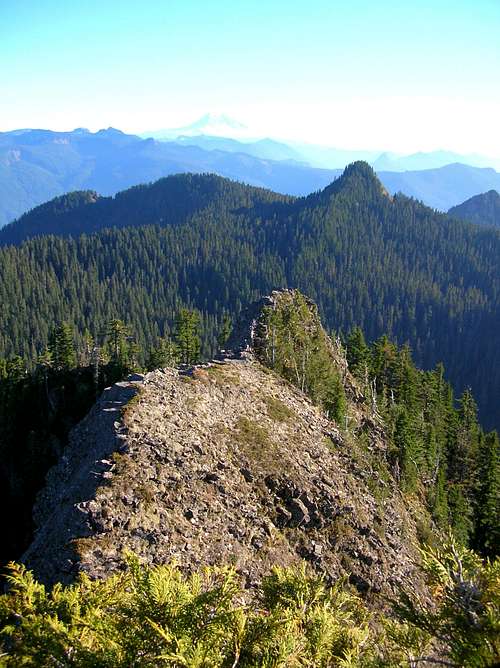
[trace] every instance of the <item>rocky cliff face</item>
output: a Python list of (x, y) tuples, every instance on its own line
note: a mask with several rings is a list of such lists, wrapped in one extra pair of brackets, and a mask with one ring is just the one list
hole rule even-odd
[(132, 551), (148, 564), (176, 561), (187, 570), (206, 564), (234, 563), (249, 588), (274, 564), (285, 565), (303, 559), (333, 578), (345, 573), (360, 591), (391, 594), (398, 583), (408, 579), (418, 584), (414, 566), (415, 522), (396, 486), (383, 465), (383, 432), (360, 402), (351, 401), (348, 429), (332, 422), (300, 391), (256, 360), (251, 353), (184, 370), (165, 369), (134, 377), (107, 390), (90, 413), (73, 431), (65, 455), (51, 473), (34, 511), (39, 531), (23, 559), (45, 582), (71, 581), (80, 571), (97, 578), (123, 566), (123, 552)]

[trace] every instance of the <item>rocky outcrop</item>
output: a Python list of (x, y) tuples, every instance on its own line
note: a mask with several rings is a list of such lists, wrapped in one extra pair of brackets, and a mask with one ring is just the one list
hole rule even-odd
[(398, 583), (409, 578), (417, 584), (414, 565), (415, 524), (394, 482), (379, 468), (366, 427), (362, 446), (353, 431), (344, 432), (328, 419), (297, 389), (252, 359), (229, 359), (186, 370), (163, 369), (120, 383), (107, 390), (89, 415), (73, 431), (65, 455), (51, 473), (35, 508), (38, 531), (23, 560), (46, 582), (69, 581), (82, 571), (94, 579), (122, 567), (124, 553), (131, 550), (147, 563), (177, 562), (188, 571), (204, 564), (233, 563), (249, 588), (274, 564), (284, 565), (304, 559), (333, 579), (345, 573), (360, 591), (392, 593)]
[(322, 335), (322, 341), (328, 350), (328, 354), (342, 378), (343, 385), (347, 395), (354, 404), (363, 403), (365, 398), (348, 370), (347, 360), (339, 339), (333, 340), (327, 336), (323, 329), (316, 304), (297, 290), (291, 289), (283, 289), (274, 291), (247, 306), (240, 315), (225, 346), (223, 353), (238, 357), (255, 358), (265, 365), (267, 364), (267, 356), (266, 351), (272, 334), (268, 328), (266, 311), (275, 311), (285, 308), (295, 308), (298, 302), (302, 302), (308, 312), (307, 322), (302, 322), (306, 335), (314, 334), (314, 330), (321, 331)]
[[(88, 416), (71, 432), (69, 446), (50, 474), (33, 512), (38, 531), (23, 560), (44, 582), (72, 581), (79, 572), (96, 579), (123, 567), (125, 553), (133, 552), (149, 565), (175, 561), (187, 572), (206, 564), (234, 564), (249, 590), (276, 564), (287, 565), (303, 559), (332, 580), (344, 574), (361, 593), (391, 595), (401, 582), (421, 587), (415, 566), (417, 534), (415, 519), (387, 468), (384, 426), (364, 397), (349, 372), (341, 346), (330, 340), (322, 330), (315, 304), (294, 291), (283, 290), (257, 301), (244, 312), (220, 359), (191, 368), (158, 370), (144, 376), (136, 375), (107, 389)], [(305, 327), (297, 326), (302, 344), (308, 335), (312, 353), (321, 348), (324, 359), (341, 377), (349, 405), (342, 426), (333, 422), (295, 386), (262, 364), (269, 353), (270, 312), (283, 307), (289, 315), (294, 304), (299, 304)]]

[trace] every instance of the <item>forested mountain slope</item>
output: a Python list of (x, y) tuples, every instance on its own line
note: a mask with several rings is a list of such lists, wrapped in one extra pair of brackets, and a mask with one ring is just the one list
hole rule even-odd
[(25, 130), (0, 133), (0, 228), (32, 208), (54, 197), (76, 190), (94, 190), (107, 197), (139, 183), (147, 183), (175, 173), (195, 172), (200, 173), (211, 172), (233, 179), (285, 193), (302, 195), (324, 186), (341, 173), (340, 170), (317, 169), (286, 161), (263, 159), (241, 151), (209, 150), (202, 147), (171, 142), (161, 142), (126, 134), (113, 128), (92, 133), (82, 128), (71, 132), (54, 132), (46, 130)]
[(487, 192), (473, 197), (469, 199), (461, 204), (451, 208), (448, 213), (452, 216), (472, 223), (500, 228), (500, 194), (495, 190), (491, 190)]
[[(97, 336), (109, 319), (119, 317), (132, 325), (140, 343), (151, 342), (169, 327), (178, 308), (184, 304), (202, 311), (206, 333), (205, 350), (214, 349), (215, 334), (225, 313), (237, 314), (242, 305), (274, 287), (297, 286), (316, 300), (327, 327), (347, 331), (358, 323), (372, 340), (385, 333), (399, 342), (409, 341), (418, 364), (429, 369), (442, 360), (457, 391), (471, 385), (485, 426), (499, 425), (500, 367), (500, 271), (500, 233), (454, 220), (403, 196), (389, 197), (367, 163), (355, 163), (346, 169), (342, 177), (322, 191), (301, 199), (288, 199), (210, 176), (180, 176), (130, 191), (102, 204), (106, 216), (92, 218), (87, 212), (98, 211), (101, 201), (77, 207), (61, 217), (80, 231), (90, 220), (95, 227), (146, 222), (152, 225), (111, 229), (73, 239), (46, 236), (0, 250), (0, 301), (5, 305), (1, 315), (0, 355), (24, 354), (34, 359), (46, 343), (52, 322), (67, 320)], [(171, 184), (176, 184), (179, 196), (169, 200)], [(36, 227), (36, 211), (29, 223)]]
[(177, 225), (186, 221), (195, 214), (202, 216), (225, 215), (229, 212), (245, 208), (254, 208), (258, 205), (271, 202), (289, 202), (294, 199), (264, 189), (246, 186), (209, 174), (179, 174), (164, 178), (152, 184), (135, 186), (112, 197), (102, 197), (93, 191), (81, 191), (63, 195), (37, 207), (0, 230), (0, 245), (16, 244), (28, 238), (51, 234), (73, 237), (111, 227), (134, 227), (154, 224), (164, 226)]
[[(499, 654), (498, 639), (498, 435), (485, 433), (477, 422), (473, 397), (466, 391), (456, 406), (441, 367), (426, 373), (415, 368), (407, 347), (399, 348), (384, 338), (367, 347), (360, 329), (352, 332), (344, 345), (323, 331), (315, 303), (295, 290), (282, 290), (248, 304), (218, 358), (202, 364), (176, 366), (171, 356), (146, 375), (136, 373), (106, 389), (83, 420), (72, 429), (36, 500), (33, 515), (37, 528), (22, 559), (42, 582), (60, 584), (44, 589), (22, 565), (8, 565), (8, 592), (0, 598), (0, 640), (5, 666), (63, 664), (69, 655), (74, 666), (187, 665), (208, 661), (214, 667), (298, 663), (309, 665), (403, 666), (410, 665), (497, 666)], [(79, 411), (92, 406), (92, 360), (75, 363), (85, 351), (75, 346), (70, 328), (58, 327), (45, 357), (44, 373), (20, 374), (10, 365), (0, 373), (0, 426), (10, 439), (1, 451), (0, 467), (16, 485), (7, 491), (0, 518), (2, 525), (23, 519), (18, 507), (28, 500), (20, 487), (36, 471), (39, 481), (51, 463), (48, 450), (57, 437), (49, 423), (54, 398), (58, 398), (60, 418), (75, 419), (75, 388), (80, 396)], [(127, 376), (135, 353), (122, 325), (114, 322), (107, 342), (108, 362), (100, 373)], [(172, 343), (183, 360), (198, 334), (183, 332), (181, 317)], [(38, 398), (39, 415), (29, 410), (32, 393)], [(466, 545), (493, 560), (483, 563)], [(2, 553), (12, 555), (14, 545), (2, 544)], [(443, 534), (451, 529), (450, 538), (442, 545)], [(32, 430), (24, 417), (35, 417)]]

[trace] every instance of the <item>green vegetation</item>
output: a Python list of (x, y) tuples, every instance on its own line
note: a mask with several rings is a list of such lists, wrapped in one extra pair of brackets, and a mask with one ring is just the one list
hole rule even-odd
[[(368, 483), (377, 500), (387, 495), (387, 478), (389, 470), (405, 492), (424, 502), (435, 525), (442, 529), (451, 526), (456, 537), (484, 555), (496, 555), (500, 541), (500, 471), (498, 435), (483, 432), (478, 422), (475, 401), (467, 390), (456, 403), (451, 386), (444, 379), (444, 367), (425, 372), (416, 369), (408, 347), (399, 348), (384, 336), (368, 347), (359, 328), (347, 337), (345, 354), (376, 419), (383, 423), (389, 440), (386, 458), (365, 444), (363, 432), (345, 436), (353, 439), (353, 454), (359, 458), (359, 466), (369, 472)], [(171, 339), (167, 334), (147, 355), (140, 350), (128, 326), (113, 318), (96, 340), (87, 332), (79, 336), (66, 322), (52, 330), (49, 346), (38, 359), (33, 371), (20, 356), (0, 361), (0, 497), (4, 508), (15, 507), (16, 512), (1, 514), (2, 546), (0, 560), (4, 562), (20, 555), (28, 544), (33, 530), (31, 514), (32, 504), (48, 470), (64, 450), (69, 429), (87, 413), (100, 390), (139, 368), (139, 360), (145, 358), (149, 369), (196, 358), (201, 335), (197, 313), (181, 310)], [(341, 427), (345, 426), (346, 399), (335, 356), (344, 352), (337, 350), (322, 330), (315, 307), (296, 291), (281, 293), (277, 307), (265, 309), (258, 326), (257, 353), (262, 361), (310, 395)], [(253, 457), (260, 458), (269, 450), (270, 436), (260, 424), (249, 422), (238, 424), (235, 433)], [(266, 411), (272, 420), (287, 422), (291, 411), (277, 399), (265, 396)], [(215, 366), (200, 374), (222, 384), (235, 380), (223, 367)], [(434, 526), (422, 526), (422, 537), (434, 531)], [(196, 381), (186, 374), (185, 383)]]
[(177, 366), (180, 361), (180, 352), (176, 343), (167, 336), (159, 338), (156, 345), (150, 352), (146, 362), (146, 368), (151, 371), (155, 369), (168, 367)]
[(474, 552), (460, 547), (451, 539), (444, 549), (421, 550), (421, 566), (432, 594), (432, 600), (425, 600), (414, 593), (402, 592), (395, 608), (396, 613), (410, 625), (423, 631), (445, 647), (447, 657), (453, 666), (496, 666), (500, 660), (500, 559), (483, 562)]
[(454, 534), (464, 545), (468, 544), (484, 555), (496, 555), (500, 544), (500, 479), (499, 442), (496, 432), (484, 433), (478, 422), (476, 405), (471, 393), (467, 389), (456, 402), (451, 385), (445, 381), (443, 365), (439, 365), (432, 371), (421, 371), (415, 367), (409, 348), (405, 346), (400, 348), (383, 336), (369, 347), (364, 340), (361, 330), (357, 328), (346, 338), (346, 354), (350, 369), (358, 379), (374, 417), (382, 421), (389, 439), (386, 463), (405, 493), (417, 496), (424, 501), (436, 525), (444, 530), (451, 526)]
[(316, 307), (310, 303), (297, 291), (281, 293), (274, 306), (265, 307), (259, 322), (255, 350), (260, 361), (287, 379), (308, 395), (314, 403), (322, 406), (329, 417), (338, 422), (343, 422), (346, 405), (346, 401), (343, 387), (339, 372), (332, 355), (332, 344), (322, 328)]
[(202, 357), (213, 353), (226, 316), (236, 316), (244, 305), (275, 288), (295, 286), (315, 300), (327, 329), (346, 332), (359, 325), (370, 342), (385, 334), (400, 344), (409, 342), (418, 365), (429, 370), (442, 361), (457, 394), (470, 386), (478, 404), (482, 423), (489, 428), (500, 427), (496, 398), (500, 395), (499, 337), (500, 279), (498, 272), (500, 233), (448, 218), (404, 196), (387, 197), (369, 166), (358, 162), (346, 169), (344, 175), (323, 191), (301, 199), (293, 199), (207, 175), (179, 175), (85, 205), (77, 205), (56, 216), (51, 208), (31, 213), (22, 224), (0, 233), (0, 243), (17, 243), (26, 231), (40, 230), (61, 236), (43, 236), (0, 249), (0, 357), (20, 354), (31, 363), (46, 349), (53, 324), (66, 320), (81, 337), (87, 329), (95, 337), (113, 317), (130, 324), (142, 349), (148, 350), (173, 329), (176, 315), (182, 307), (201, 313)]
[(238, 442), (247, 455), (256, 463), (260, 463), (263, 467), (272, 466), (273, 462), (273, 444), (267, 429), (256, 421), (251, 420), (247, 417), (241, 416), (238, 420), (232, 435)]
[(178, 314), (176, 322), (176, 340), (180, 361), (185, 364), (194, 364), (199, 361), (201, 342), (199, 334), (200, 319), (199, 314), (184, 308)]
[(10, 565), (8, 593), (0, 596), (0, 664), (6, 668), (23, 665), (126, 668), (149, 666), (222, 668), (306, 666), (312, 667), (411, 667), (424, 663), (466, 667), (494, 667), (500, 659), (500, 561), (485, 564), (472, 553), (451, 543), (442, 550), (422, 550), (423, 567), (433, 596), (424, 602), (405, 592), (394, 605), (395, 616), (369, 612), (361, 598), (350, 592), (343, 579), (330, 586), (303, 566), (288, 569), (276, 568), (262, 581), (252, 602), (247, 603), (234, 568), (209, 568), (187, 577), (173, 565), (148, 568), (129, 556), (127, 570), (102, 581), (91, 581), (84, 576), (71, 586), (56, 585), (50, 592), (19, 565)]
[(18, 356), (0, 360), (0, 501), (3, 509), (14, 508), (14, 512), (3, 511), (0, 515), (0, 564), (20, 555), (30, 542), (33, 529), (31, 513), (36, 494), (42, 486), (47, 472), (64, 450), (70, 429), (85, 416), (102, 390), (113, 383), (140, 369), (139, 359), (146, 359), (149, 369), (177, 364), (182, 354), (188, 360), (194, 359), (199, 341), (197, 332), (198, 314), (182, 309), (178, 319), (178, 328), (174, 333), (175, 343), (165, 336), (146, 354), (141, 351), (131, 330), (123, 321), (113, 318), (102, 328), (102, 332), (94, 338), (88, 331), (79, 334), (66, 322), (51, 328), (48, 346), (32, 364)]
[[(399, 347), (384, 336), (368, 346), (359, 327), (346, 338), (344, 351), (338, 341), (334, 344), (321, 328), (316, 307), (296, 290), (275, 294), (273, 306), (264, 309), (256, 325), (255, 352), (259, 360), (302, 390), (341, 424), (349, 409), (340, 376), (344, 355), (365, 397), (358, 397), (387, 434), (387, 452), (372, 449), (369, 430), (361, 424), (350, 431), (348, 419), (345, 437), (352, 440), (353, 463), (367, 473), (367, 483), (381, 505), (392, 473), (409, 502), (419, 508), (418, 533), (421, 542), (437, 543), (437, 528), (451, 527), (453, 536), (444, 548), (421, 549), (422, 568), (429, 585), (430, 599), (403, 589), (388, 618), (372, 611), (340, 581), (329, 587), (323, 579), (301, 569), (276, 569), (263, 581), (255, 599), (246, 605), (234, 569), (210, 569), (187, 578), (173, 566), (143, 567), (131, 558), (128, 570), (98, 583), (83, 578), (69, 588), (57, 585), (49, 592), (19, 566), (10, 567), (9, 592), (0, 598), (0, 666), (34, 665), (89, 666), (325, 666), (412, 666), (444, 660), (449, 666), (496, 666), (500, 658), (500, 561), (482, 561), (466, 544), (484, 556), (496, 557), (499, 541), (499, 441), (496, 432), (486, 433), (479, 426), (474, 398), (467, 389), (457, 401), (440, 365), (430, 372), (416, 369), (408, 346)], [(30, 509), (47, 469), (63, 451), (68, 431), (86, 412), (100, 390), (148, 360), (148, 365), (181, 360), (190, 363), (199, 356), (200, 320), (197, 313), (181, 309), (171, 340), (168, 334), (147, 354), (140, 350), (130, 329), (117, 318), (111, 320), (96, 341), (87, 331), (80, 337), (67, 322), (51, 329), (48, 345), (31, 371), (20, 356), (0, 361), (0, 440), (4, 507), (17, 507), (17, 513), (2, 515), (3, 559), (21, 551), (31, 536)], [(277, 469), (272, 436), (262, 423), (243, 417), (226, 436), (236, 440), (251, 459), (272, 471)], [(187, 382), (227, 382), (224, 367), (213, 366), (182, 377)], [(292, 412), (275, 396), (262, 396), (269, 419), (286, 423)], [(140, 481), (134, 488), (145, 507), (155, 500), (149, 488)], [(129, 477), (127, 457), (115, 454), (116, 476)], [(96, 544), (94, 538), (82, 538), (74, 545), (82, 554)], [(341, 537), (349, 530), (340, 521), (334, 529)], [(106, 550), (106, 535), (97, 543)]]
[(283, 402), (276, 398), (272, 396), (266, 395), (263, 399), (266, 406), (267, 413), (272, 420), (279, 422), (287, 422), (292, 418), (294, 414), (292, 410), (286, 406)]

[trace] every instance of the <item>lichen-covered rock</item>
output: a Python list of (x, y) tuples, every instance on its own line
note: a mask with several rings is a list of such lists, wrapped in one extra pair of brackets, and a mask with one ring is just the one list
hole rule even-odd
[[(124, 551), (132, 551), (148, 564), (176, 561), (187, 571), (205, 564), (234, 563), (249, 587), (275, 564), (285, 565), (304, 559), (332, 578), (347, 573), (359, 591), (392, 593), (396, 584), (409, 577), (418, 587), (414, 566), (415, 525), (394, 482), (373, 465), (370, 442), (361, 447), (353, 430), (362, 429), (369, 438), (371, 432), (359, 414), (347, 434), (323, 415), (298, 389), (254, 360), (229, 359), (183, 371), (168, 369), (155, 371), (140, 379), (119, 384), (107, 390), (89, 415), (73, 431), (65, 455), (49, 475), (47, 485), (36, 506), (35, 515), (39, 529), (23, 560), (46, 582), (72, 580), (79, 571), (97, 578), (122, 567)], [(373, 438), (380, 441), (380, 431)]]

